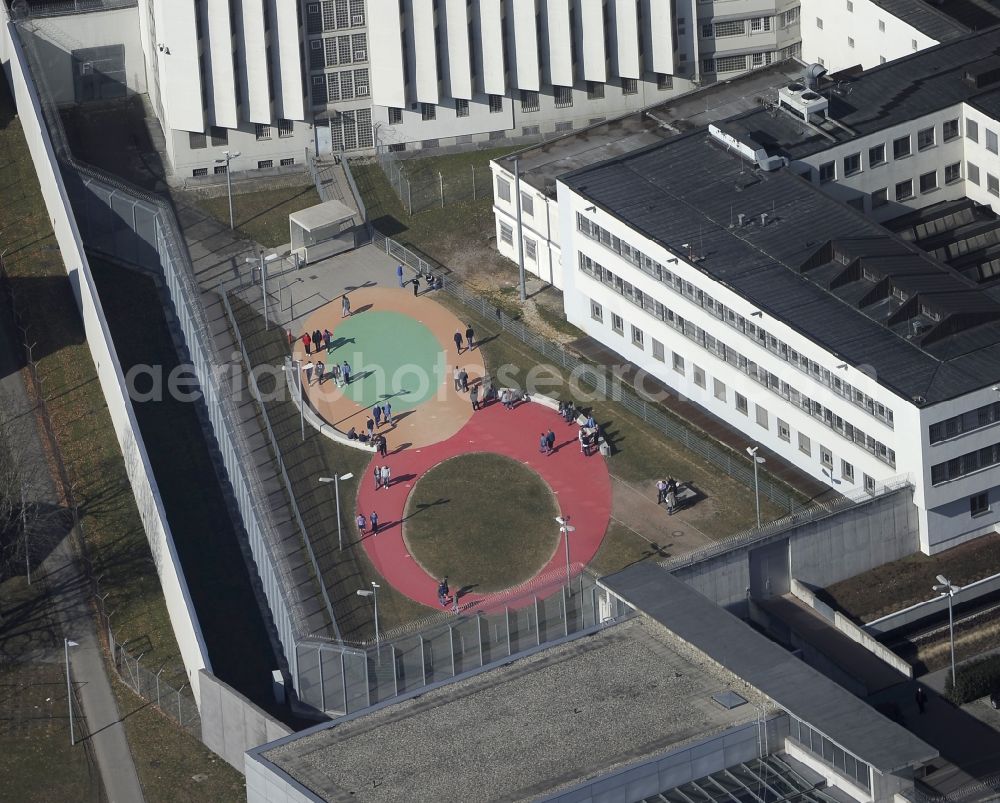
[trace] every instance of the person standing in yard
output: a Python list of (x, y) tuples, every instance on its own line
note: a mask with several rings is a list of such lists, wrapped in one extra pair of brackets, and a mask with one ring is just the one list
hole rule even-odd
[(366, 421), (366, 428), (368, 435), (369, 441), (371, 441), (373, 437), (374, 431), (374, 420), (369, 416)]
[(460, 390), (463, 392), (468, 392), (468, 374), (466, 370), (462, 368), (459, 375)]
[(349, 298), (346, 292), (342, 297), (342, 318), (347, 317), (351, 315), (351, 306)]
[(556, 439), (553, 431), (550, 428), (545, 435), (549, 454), (554, 453), (555, 439)]
[(925, 713), (927, 698), (926, 693), (922, 686), (918, 686), (915, 693), (915, 698), (919, 711), (921, 715)]
[(462, 336), (460, 332), (455, 332), (453, 339), (456, 345), (457, 350), (458, 354), (462, 354), (462, 342), (463, 344)]
[(472, 407), (473, 411), (479, 410), (479, 385), (474, 385), (471, 390), (470, 397)]
[(541, 433), (539, 439), (539, 449), (540, 453), (548, 455), (549, 454), (548, 441), (545, 433)]
[(416, 277), (412, 280), (413, 292), (414, 297), (417, 297), (419, 293), (419, 279), (420, 278)]
[(396, 269), (396, 273), (399, 285), (400, 288), (404, 287), (404, 269), (402, 264), (398, 264)]
[(310, 354), (311, 337), (309, 333), (305, 332), (302, 337), (302, 341), (306, 355)]
[(665, 499), (668, 509), (668, 515), (673, 515), (676, 509), (677, 500), (676, 496), (677, 490), (676, 482), (672, 478), (668, 478)]
[(384, 422), (392, 427), (393, 423), (391, 411), (391, 405), (388, 400), (382, 404), (382, 414)]
[(662, 478), (656, 482), (657, 498), (657, 504), (659, 505), (664, 502), (667, 489), (667, 484)]
[(449, 588), (447, 580), (447, 576), (440, 581), (438, 588), (438, 596), (439, 604), (443, 607), (447, 607), (449, 594)]
[(387, 441), (384, 435), (379, 434), (378, 438), (378, 442), (377, 446), (379, 454), (383, 458), (387, 458)]
[(372, 414), (376, 427), (381, 427), (381, 422), (382, 410), (380, 405), (376, 403), (372, 409)]
[(318, 329), (312, 333), (312, 340), (317, 354), (320, 353), (322, 346), (322, 332)]
[(377, 535), (378, 531), (379, 522), (377, 513), (373, 510), (370, 515), (370, 522), (372, 535)]
[(314, 367), (311, 362), (305, 362), (302, 367), (302, 369), (305, 374), (306, 380), (306, 384), (308, 385), (312, 383), (312, 374)]
[(337, 387), (341, 387), (342, 384), (341, 379), (341, 374), (340, 367), (337, 363), (333, 363), (330, 369), (330, 377), (334, 380)]
[(315, 363), (315, 371), (317, 379), (317, 383), (321, 385), (323, 381), (324, 373), (325, 366), (322, 360), (317, 360)]
[(474, 330), (471, 325), (472, 324), (467, 324), (467, 328), (465, 333), (467, 344), (468, 350), (473, 350), (474, 346)]
[(332, 338), (332, 334), (328, 329), (324, 329), (322, 333), (323, 347), (325, 351), (329, 352), (330, 348), (330, 343)]
[(453, 375), (455, 390), (459, 391), (461, 390), (460, 377), (460, 368), (456, 365), (453, 371)]
[(375, 465), (373, 469), (373, 476), (375, 484), (376, 491), (382, 487), (381, 478), (381, 466)]
[(341, 366), (341, 372), (343, 379), (344, 385), (348, 385), (350, 383), (351, 375), (351, 367), (349, 363), (345, 360)]
[(387, 488), (390, 486), (391, 480), (391, 471), (389, 465), (383, 465), (381, 468), (381, 479), (382, 487)]
[(364, 514), (359, 511), (356, 518), (356, 522), (359, 530), (359, 533), (362, 537), (366, 534), (367, 520)]

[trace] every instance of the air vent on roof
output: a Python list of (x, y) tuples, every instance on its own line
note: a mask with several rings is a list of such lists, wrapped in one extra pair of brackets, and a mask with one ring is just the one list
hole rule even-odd
[(994, 56), (980, 61), (968, 66), (965, 72), (964, 77), (965, 82), (979, 89), (987, 87), (1000, 82), (1000, 57)]
[(829, 103), (826, 98), (813, 91), (804, 89), (801, 84), (794, 83), (780, 89), (778, 95), (779, 107), (799, 119), (811, 123), (815, 123), (826, 119)]

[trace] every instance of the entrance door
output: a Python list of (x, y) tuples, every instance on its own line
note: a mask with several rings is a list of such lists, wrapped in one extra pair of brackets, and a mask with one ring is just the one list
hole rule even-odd
[(332, 154), (332, 142), (330, 124), (329, 119), (317, 119), (314, 124), (316, 151), (318, 155)]
[(789, 554), (788, 539), (780, 541), (753, 549), (749, 555), (750, 591), (753, 598), (762, 600), (790, 592), (789, 567)]

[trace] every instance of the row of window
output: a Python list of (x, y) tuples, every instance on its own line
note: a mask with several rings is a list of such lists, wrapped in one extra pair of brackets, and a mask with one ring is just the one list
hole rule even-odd
[(369, 69), (365, 68), (348, 70), (311, 76), (313, 106), (320, 106), (339, 101), (368, 97), (370, 93)]
[(306, 19), (307, 31), (311, 34), (354, 27), (360, 27), (365, 25), (365, 0), (323, 0), (323, 2), (310, 2), (306, 4)]
[[(886, 32), (886, 24), (884, 20), (879, 20), (877, 24), (878, 31), (882, 33)], [(816, 27), (821, 30), (824, 28), (823, 18), (816, 17)], [(853, 13), (853, 3), (851, 0), (847, 0), (847, 10)], [(918, 49), (916, 40), (911, 40), (911, 44), (913, 51)]]
[(602, 244), (669, 288), (707, 311), (756, 343), (835, 392), (891, 427), (895, 426), (892, 410), (842, 379), (834, 371), (824, 368), (751, 321), (672, 272), (636, 248), (629, 245), (581, 213), (577, 213), (577, 230), (589, 238)]
[(316, 119), (316, 126), (330, 127), (332, 149), (334, 153), (360, 149), (369, 149), (374, 147), (371, 109), (341, 110), (334, 119)]
[(929, 442), (933, 444), (950, 439), (969, 432), (991, 425), (1000, 421), (1000, 402), (994, 402), (930, 425), (929, 430)]
[[(532, 262), (537, 262), (537, 242), (533, 239), (526, 236), (522, 238), (524, 258)], [(501, 242), (508, 245), (513, 245), (513, 229), (508, 223), (500, 222), (499, 226)]]
[[(832, 411), (794, 388), (731, 347), (624, 280), (579, 251), (579, 267), (582, 272), (607, 286), (651, 315), (667, 324), (700, 346), (741, 371), (762, 386), (798, 407), (848, 440), (873, 454), (888, 465), (895, 467), (895, 452), (884, 444), (854, 426)], [(633, 343), (641, 348), (643, 340), (641, 330), (633, 326)], [(624, 334), (616, 326), (614, 318), (611, 327), (620, 334)]]
[(228, 130), (220, 127), (213, 126), (206, 132), (189, 132), (189, 147), (193, 150), (206, 148), (210, 139), (212, 147), (218, 147), (228, 145)]
[[(292, 121), (284, 119), (278, 119), (277, 124), (278, 137), (283, 138), (292, 137), (294, 125)], [(272, 126), (268, 124), (256, 124), (255, 129), (256, 141), (265, 141), (273, 138), (272, 131)]]
[(367, 35), (363, 33), (344, 35), (322, 39), (315, 39), (310, 42), (310, 70), (317, 70), (355, 63), (368, 61)]
[(701, 34), (702, 38), (724, 38), (766, 32), (772, 29), (772, 20), (769, 16), (755, 18), (736, 20), (729, 20), (715, 23), (703, 24)]
[(771, 52), (760, 52), (756, 53), (709, 57), (702, 60), (702, 66), (703, 72), (710, 73), (741, 72), (751, 68), (761, 67), (771, 64), (774, 57)]
[(858, 785), (866, 790), (870, 790), (870, 769), (868, 765), (840, 747), (821, 733), (795, 717), (790, 715), (790, 738), (845, 776), (853, 783)]
[[(274, 164), (273, 160), (259, 160), (257, 163), (257, 169), (264, 169), (273, 168)], [(196, 168), (192, 170), (192, 177), (203, 177), (208, 175), (208, 167), (204, 168)], [(217, 175), (223, 175), (227, 173), (227, 165), (215, 165), (213, 172)], [(278, 161), (281, 166), (291, 166), (295, 164), (294, 158), (283, 158)]]
[(1000, 464), (1000, 443), (995, 443), (967, 453), (958, 457), (931, 466), (931, 478), (932, 486), (957, 479), (993, 466)]

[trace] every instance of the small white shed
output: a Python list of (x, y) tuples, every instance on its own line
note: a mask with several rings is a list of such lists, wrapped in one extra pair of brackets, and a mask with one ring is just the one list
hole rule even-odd
[(340, 201), (333, 200), (300, 210), (289, 215), (290, 238), (291, 252), (300, 254), (305, 263), (311, 263), (336, 254), (353, 249), (355, 245), (355, 212)]

